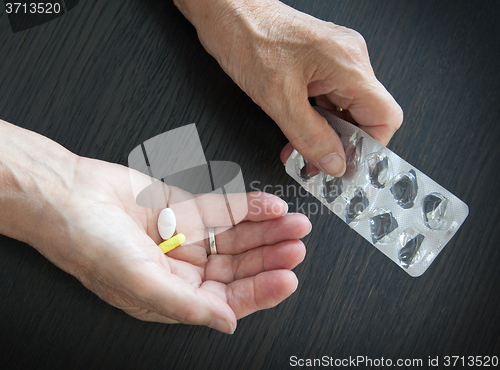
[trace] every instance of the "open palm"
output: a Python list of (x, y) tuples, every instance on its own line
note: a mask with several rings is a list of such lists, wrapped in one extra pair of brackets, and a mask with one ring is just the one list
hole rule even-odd
[[(173, 208), (177, 219), (177, 231), (186, 234), (188, 241), (165, 256), (157, 244), (162, 241), (157, 229), (157, 219), (161, 209), (145, 208), (138, 205), (132, 191), (130, 176), (145, 183), (152, 180), (146, 176), (122, 166), (85, 158), (78, 158), (70, 195), (61, 201), (62, 207), (64, 238), (57, 238), (51, 248), (45, 249), (46, 256), (57, 265), (75, 276), (86, 286), (107, 302), (142, 320), (172, 323), (206, 325), (226, 333), (232, 333), (236, 327), (236, 320), (257, 311), (275, 306), (295, 291), (297, 284), (296, 276), (290, 270), (302, 261), (305, 255), (305, 247), (299, 240), (310, 231), (310, 223), (302, 214), (286, 214), (287, 205), (277, 197), (263, 193), (249, 193), (244, 196), (245, 207), (248, 211), (242, 222), (227, 230), (227, 219), (220, 210), (225, 203), (221, 197), (194, 197), (181, 189), (165, 186), (162, 190), (168, 205)], [(208, 227), (221, 227), (226, 230), (216, 236), (218, 254), (210, 255), (207, 241), (202, 235)]]

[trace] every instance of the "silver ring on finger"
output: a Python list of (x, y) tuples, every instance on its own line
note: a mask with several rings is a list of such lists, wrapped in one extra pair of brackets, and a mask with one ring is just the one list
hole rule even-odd
[(211, 227), (207, 228), (209, 239), (210, 251), (210, 255), (214, 255), (217, 254), (217, 251), (215, 239), (215, 227)]

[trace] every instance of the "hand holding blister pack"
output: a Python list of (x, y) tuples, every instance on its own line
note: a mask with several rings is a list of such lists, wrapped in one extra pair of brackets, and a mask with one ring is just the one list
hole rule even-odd
[(361, 129), (339, 118), (320, 108), (315, 109), (324, 116), (340, 137), (346, 153), (346, 173), (341, 177), (337, 178), (321, 173), (313, 175), (308, 173), (307, 162), (295, 149), (286, 162), (286, 170), (289, 175), (358, 233), (402, 268), (410, 275), (415, 277), (423, 274), (439, 253), (461, 226), (468, 214), (468, 208), (466, 204), (427, 176), (378, 142)]

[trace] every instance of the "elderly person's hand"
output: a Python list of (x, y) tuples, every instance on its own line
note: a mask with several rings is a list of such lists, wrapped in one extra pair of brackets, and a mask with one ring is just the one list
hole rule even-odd
[[(60, 268), (73, 275), (105, 301), (139, 319), (167, 323), (182, 323), (209, 326), (226, 333), (232, 333), (236, 327), (236, 320), (257, 311), (275, 306), (295, 291), (298, 282), (296, 276), (290, 270), (304, 259), (305, 248), (300, 239), (310, 231), (311, 225), (305, 216), (298, 214), (287, 214), (287, 203), (272, 195), (263, 193), (250, 193), (243, 197), (248, 213), (242, 222), (216, 236), (218, 255), (210, 255), (206, 240), (185, 244), (164, 255), (158, 245), (162, 240), (156, 227), (160, 209), (143, 208), (137, 204), (131, 186), (131, 176), (141, 183), (147, 176), (119, 165), (76, 156), (47, 138), (0, 121), (0, 233), (27, 242)], [(188, 223), (183, 229), (186, 234), (221, 224), (217, 214), (212, 214), (213, 203), (208, 205), (180, 189), (168, 187), (165, 192), (168, 204), (185, 202), (191, 206)]]
[(371, 66), (365, 42), (361, 35), (355, 31), (320, 20), (296, 10), (276, 0), (174, 0), (177, 6), (196, 28), (202, 44), (236, 83), (277, 123), (290, 142), (283, 150), (281, 157), (284, 162), (294, 148), (322, 171), (333, 176), (340, 176), (345, 170), (345, 155), (340, 139), (326, 121), (310, 105), (307, 97), (317, 97), (318, 106), (331, 110), (336, 106), (348, 111), (340, 115), (354, 122), (385, 146), (403, 121), (403, 113), (400, 107), (375, 76)]

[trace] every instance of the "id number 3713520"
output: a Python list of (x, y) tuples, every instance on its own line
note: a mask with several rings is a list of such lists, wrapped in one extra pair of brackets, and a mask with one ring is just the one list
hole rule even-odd
[(56, 14), (61, 13), (62, 10), (61, 5), (58, 1), (53, 3), (49, 2), (44, 3), (42, 2), (36, 2), (30, 3), (26, 2), (20, 3), (5, 3), (6, 13), (9, 14), (13, 13), (16, 14)]

